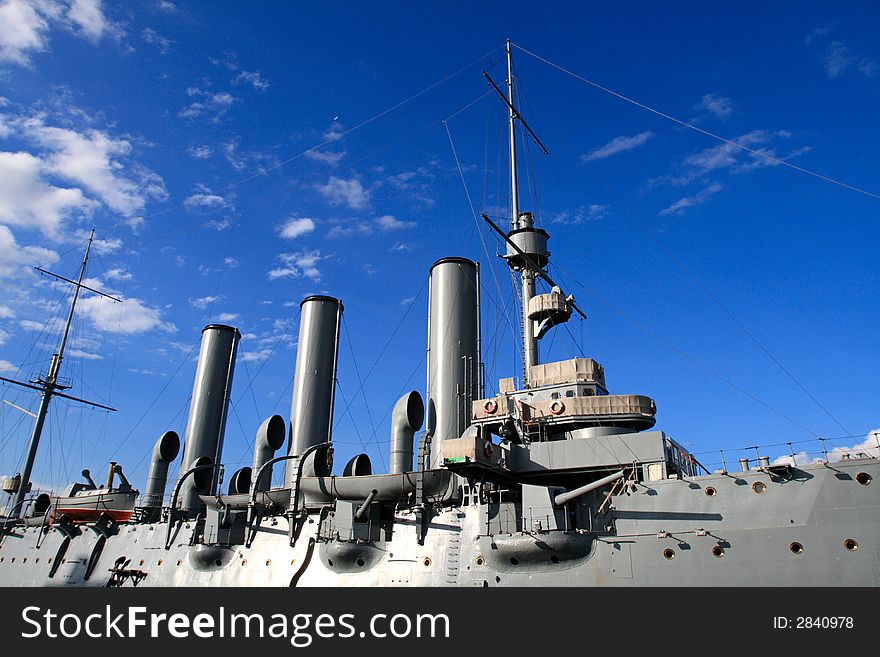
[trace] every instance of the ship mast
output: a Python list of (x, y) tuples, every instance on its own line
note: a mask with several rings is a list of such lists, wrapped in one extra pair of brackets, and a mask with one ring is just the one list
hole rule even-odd
[[(565, 297), (560, 289), (544, 270), (549, 260), (550, 253), (547, 249), (548, 232), (540, 228), (535, 228), (532, 212), (519, 212), (516, 134), (516, 120), (520, 123), (545, 155), (550, 153), (514, 105), (514, 83), (512, 61), (511, 41), (506, 39), (507, 72), (507, 95), (503, 93), (485, 70), (483, 74), (508, 109), (508, 120), (511, 190), (511, 207), (510, 230), (506, 234), (483, 213), (483, 218), (507, 243), (506, 259), (510, 268), (520, 276), (522, 304), (523, 385), (529, 388), (531, 368), (539, 363), (538, 340), (553, 326), (566, 321), (574, 310), (584, 319), (584, 314), (576, 305), (572, 296)], [(536, 280), (539, 276), (553, 288), (549, 295), (542, 295), (532, 303), (536, 296)]]
[(71, 387), (59, 383), (59, 374), (71, 328), (78, 299), (82, 289), (86, 289), (117, 302), (121, 300), (82, 284), (94, 238), (95, 229), (92, 229), (76, 282), (39, 268), (35, 268), (41, 272), (73, 285), (74, 291), (69, 312), (58, 350), (53, 356), (47, 375), (28, 384), (11, 379), (0, 377), (4, 381), (40, 391), (40, 403), (30, 439), (24, 464), (10, 517), (24, 514), (24, 501), (29, 488), (30, 480), (49, 405), (53, 397), (57, 396), (112, 411), (117, 409), (67, 395), (60, 392)]
[[(511, 42), (507, 38), (506, 47), (508, 74), (507, 83), (508, 97), (510, 166), (511, 184), (511, 223), (513, 231), (533, 227), (532, 213), (520, 213), (519, 209), (516, 146), (516, 129), (515, 122), (518, 117), (514, 103), (514, 86), (512, 64)], [(523, 377), (524, 385), (528, 386), (530, 368), (539, 363), (538, 341), (534, 329), (533, 322), (529, 316), (529, 302), (535, 295), (535, 273), (529, 266), (520, 268), (522, 307), (523, 365)]]

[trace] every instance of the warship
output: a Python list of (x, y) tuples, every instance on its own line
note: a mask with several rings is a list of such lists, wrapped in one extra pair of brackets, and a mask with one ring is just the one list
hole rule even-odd
[[(582, 311), (570, 291), (564, 291), (548, 274), (550, 236), (518, 202), (517, 132), (525, 131), (541, 144), (516, 107), (509, 41), (506, 91), (485, 75), (507, 110), (511, 199), (509, 228), (482, 217), (504, 246), (504, 258), (518, 284), (523, 370), (500, 382), (495, 396), (485, 394), (481, 328), (480, 265), (463, 257), (443, 257), (429, 269), (426, 395), (414, 390), (400, 397), (391, 414), (388, 473), (375, 473), (366, 453), (353, 457), (338, 474), (333, 474), (333, 422), (342, 301), (327, 295), (302, 299), (290, 416), (271, 415), (256, 429), (252, 465), (238, 469), (221, 489), (224, 436), (240, 332), (233, 326), (212, 323), (203, 329), (184, 440), (171, 430), (156, 440), (144, 493), (133, 489), (115, 463), (105, 485), (97, 486), (88, 474), (64, 496), (29, 495), (32, 470), (48, 406), (55, 396), (84, 402), (66, 393), (59, 373), (77, 300), (83, 285), (91, 239), (74, 286), (67, 327), (46, 376), (32, 382), (4, 381), (30, 388), (42, 396), (23, 469), (5, 487), (14, 499), (0, 527), (0, 584), (7, 586), (328, 586), (507, 586), (879, 586), (880, 571), (880, 460), (866, 452), (840, 460), (774, 460), (760, 453), (710, 472), (690, 451), (655, 426), (657, 405), (648, 395), (609, 393), (602, 364), (588, 356), (542, 363), (540, 341)], [(180, 456), (178, 478), (169, 482), (169, 468)], [(283, 473), (283, 483), (273, 487), (272, 472)]]

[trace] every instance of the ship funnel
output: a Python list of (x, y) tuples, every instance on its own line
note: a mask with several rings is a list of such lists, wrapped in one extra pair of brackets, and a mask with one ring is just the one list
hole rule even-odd
[[(266, 419), (260, 426), (257, 432), (254, 453), (254, 459), (251, 471), (254, 478), (256, 478), (265, 464), (274, 457), (275, 453), (284, 443), (286, 436), (286, 422), (282, 416), (276, 414)], [(260, 482), (253, 480), (251, 484), (251, 490), (266, 491), (271, 487), (272, 473), (272, 465), (266, 467), (260, 476)]]
[(478, 344), (479, 336), (479, 318), (478, 272), (476, 262), (463, 258), (446, 258), (438, 261), (431, 268), (429, 289), (427, 406), (427, 430), (431, 436), (431, 467), (439, 462), (442, 443), (445, 439), (457, 439), (470, 423), (472, 400), (478, 396), (480, 363)]
[[(327, 296), (309, 296), (301, 302), (301, 315), (293, 389), (290, 423), (290, 440), (288, 454), (292, 456), (300, 455), (311, 446), (331, 441), (340, 322), (344, 308), (340, 300)], [(297, 464), (295, 459), (287, 460), (286, 477), (287, 485), (292, 486), (296, 478)]]
[(206, 468), (189, 476), (181, 485), (180, 508), (190, 511), (199, 510), (203, 505), (198, 495), (212, 495), (217, 492), (224, 435), (235, 360), (240, 334), (235, 327), (211, 323), (203, 329), (201, 347), (193, 387), (192, 398), (186, 430), (184, 452), (180, 470), (182, 475), (198, 464), (213, 464), (214, 468)]
[(394, 408), (392, 414), (390, 444), (390, 474), (397, 474), (412, 471), (413, 465), (413, 455), (414, 435), (421, 427), (424, 420), (425, 409), (421, 395), (416, 391), (411, 391), (400, 398)]

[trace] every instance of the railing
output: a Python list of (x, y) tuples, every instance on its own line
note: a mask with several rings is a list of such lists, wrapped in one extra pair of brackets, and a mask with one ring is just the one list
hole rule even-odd
[[(803, 440), (705, 451), (692, 453), (695, 457), (699, 457), (703, 465), (711, 471), (720, 470), (739, 470), (743, 464), (747, 469), (754, 464), (759, 464), (764, 459), (769, 459), (770, 465), (784, 465), (801, 466), (819, 462), (828, 463), (860, 458), (880, 459), (880, 431), (874, 431), (865, 436), (821, 437)], [(707, 455), (714, 455), (717, 459), (707, 460)]]

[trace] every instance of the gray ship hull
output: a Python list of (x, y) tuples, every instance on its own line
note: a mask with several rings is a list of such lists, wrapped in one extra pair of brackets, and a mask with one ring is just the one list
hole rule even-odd
[(322, 536), (322, 514), (314, 511), (301, 520), (301, 530), (292, 547), (287, 516), (276, 516), (261, 523), (250, 546), (192, 544), (198, 522), (176, 522), (167, 549), (168, 523), (121, 524), (108, 534), (83, 526), (72, 537), (60, 528), (20, 527), (3, 537), (0, 547), (0, 582), (8, 586), (106, 586), (110, 584), (150, 586), (584, 586), (879, 586), (880, 578), (880, 498), (876, 483), (858, 483), (880, 476), (877, 459), (853, 459), (835, 463), (646, 482), (611, 498), (611, 507), (593, 531), (506, 532), (492, 515), (492, 507), (475, 499), (445, 507), (432, 517), (421, 545), (418, 540), (414, 513), (398, 512), (383, 528), (380, 541), (344, 540)]

